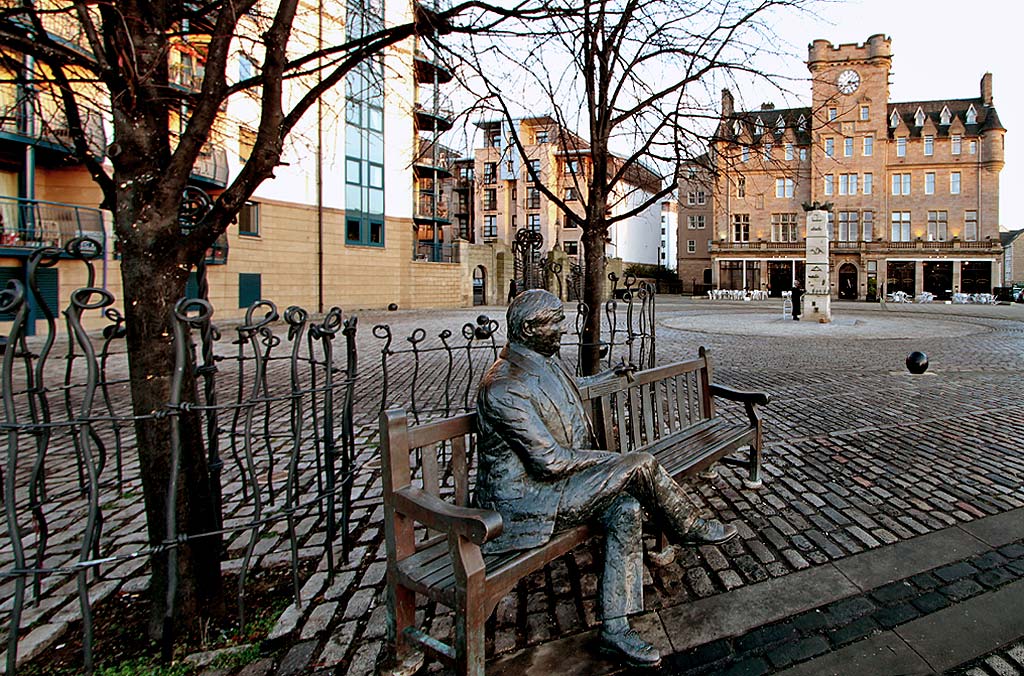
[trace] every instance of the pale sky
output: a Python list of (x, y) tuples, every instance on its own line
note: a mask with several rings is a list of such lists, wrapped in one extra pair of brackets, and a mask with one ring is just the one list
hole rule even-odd
[[(815, 39), (826, 39), (834, 44), (863, 42), (873, 34), (882, 33), (891, 38), (893, 58), (889, 98), (894, 102), (978, 97), (981, 78), (985, 72), (993, 73), (993, 101), (1003, 127), (1007, 129), (1005, 140), (1005, 165), (1000, 176), (1000, 219), (1002, 228), (1010, 230), (1024, 228), (1024, 82), (1020, 50), (1024, 41), (1020, 22), (1013, 20), (1020, 6), (1003, 0), (990, 1), (982, 7), (963, 1), (937, 0), (927, 3), (897, 2), (890, 0), (847, 0), (843, 2), (819, 1), (812, 4), (813, 15), (787, 14), (787, 19), (773, 28), (788, 44), (782, 46), (797, 56), (781, 68), (786, 75), (806, 78), (807, 45)], [(810, 104), (810, 85), (792, 84), (800, 99), (785, 101), (774, 99), (779, 108)], [(758, 106), (760, 102), (755, 96), (745, 95), (744, 107)]]

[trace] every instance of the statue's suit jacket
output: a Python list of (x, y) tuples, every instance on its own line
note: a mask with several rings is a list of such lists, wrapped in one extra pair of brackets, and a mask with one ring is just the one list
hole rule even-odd
[(585, 450), (593, 447), (593, 432), (576, 384), (557, 362), (516, 343), (510, 343), (482, 379), (478, 394), (478, 467), (475, 500), (479, 507), (496, 510), (503, 516), (504, 526), (501, 536), (483, 546), (485, 552), (499, 552), (540, 546), (549, 540), (553, 532), (560, 500), (568, 478), (574, 471), (593, 464), (603, 453)]

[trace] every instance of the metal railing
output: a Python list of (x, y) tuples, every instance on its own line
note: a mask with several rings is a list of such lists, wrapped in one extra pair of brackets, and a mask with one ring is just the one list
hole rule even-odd
[[(0, 133), (19, 138), (29, 143), (43, 142), (53, 148), (73, 153), (74, 145), (71, 132), (64, 109), (58, 101), (47, 93), (37, 93), (35, 99), (31, 101), (23, 97), (16, 100), (8, 100), (0, 104)], [(82, 120), (82, 127), (90, 152), (97, 157), (105, 156), (107, 142), (101, 112), (83, 106), (78, 110)]]
[(61, 203), (0, 196), (0, 247), (34, 249), (49, 246), (63, 249), (68, 242), (78, 237), (85, 237), (98, 243), (102, 250), (106, 250), (106, 236), (101, 209)]

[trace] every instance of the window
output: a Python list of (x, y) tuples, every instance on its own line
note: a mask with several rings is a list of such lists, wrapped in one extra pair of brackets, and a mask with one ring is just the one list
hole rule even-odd
[(784, 146), (784, 154), (785, 160), (789, 161), (794, 159), (794, 145), (791, 143), (785, 143)]
[(907, 137), (897, 137), (896, 142), (897, 140), (896, 153), (897, 157), (906, 157)]
[(492, 162), (486, 162), (484, 165), (483, 179), (484, 183), (496, 183), (496, 163)]
[(535, 182), (535, 176), (539, 177), (541, 169), (541, 162), (539, 159), (529, 160), (529, 167), (527, 177), (527, 182), (531, 183)]
[(794, 183), (793, 179), (787, 178), (776, 178), (776, 198), (792, 198), (794, 195)]
[(564, 161), (564, 165), (563, 169), (565, 174), (570, 175), (579, 175), (580, 171), (580, 161), (576, 159), (567, 159)]
[(824, 141), (824, 149), (826, 157), (834, 157), (835, 151), (835, 138), (826, 138)]
[(689, 206), (704, 205), (706, 204), (706, 193), (703, 191), (692, 191), (687, 194), (687, 203)]
[(799, 151), (799, 155), (800, 161), (806, 161), (807, 159), (807, 149), (805, 148), (800, 148)]
[(827, 215), (827, 237), (829, 241), (834, 241), (835, 237), (835, 212), (829, 211)]
[(828, 121), (836, 120), (838, 116), (838, 112), (836, 107), (830, 107), (827, 111), (827, 117)]
[(487, 142), (487, 146), (495, 148), (501, 148), (501, 135), (500, 131), (492, 131), (488, 133)]
[(871, 241), (873, 236), (873, 211), (867, 210), (862, 213), (862, 228), (863, 240), (866, 242)]
[(459, 175), (460, 179), (469, 181), (473, 180), (474, 176), (474, 168), (471, 166), (461, 166), (459, 169)]
[(687, 225), (688, 229), (704, 229), (706, 226), (706, 215), (687, 215)]
[(907, 173), (903, 174), (892, 174), (892, 195), (910, 195), (910, 182), (911, 174)]
[(977, 124), (977, 113), (972, 103), (966, 114), (966, 124), (971, 125)]
[(799, 232), (796, 213), (780, 213), (771, 215), (771, 221), (772, 228), (771, 235), (771, 241), (776, 242), (798, 242)]
[(491, 188), (483, 190), (482, 203), (482, 208), (485, 210), (497, 210), (497, 204), (496, 189)]
[(924, 135), (924, 156), (932, 156), (934, 153), (934, 136), (930, 135)]
[(744, 146), (741, 150), (741, 161), (745, 163), (749, 161), (749, 147)]
[(969, 241), (977, 241), (978, 237), (978, 224), (977, 211), (973, 210), (966, 210), (964, 218), (964, 240)]
[(733, 242), (749, 242), (749, 237), (750, 226), (749, 224), (749, 214), (733, 214)]
[(576, 220), (571, 218), (566, 218), (562, 226), (564, 229), (569, 228), (567, 229), (577, 228), (578, 224)]
[(252, 77), (254, 72), (254, 64), (252, 60), (248, 58), (248, 56), (244, 54), (239, 54), (239, 80), (246, 80)]
[(869, 106), (865, 105), (861, 105), (859, 109), (859, 118), (861, 121), (865, 121), (869, 120)]
[(971, 155), (975, 155), (977, 151), (977, 142), (973, 140), (969, 142), (969, 154)]
[(855, 242), (859, 240), (859, 212), (855, 211), (840, 211), (838, 215), (839, 226), (838, 231), (838, 241), (851, 242)]
[(928, 226), (927, 235), (928, 241), (947, 241), (947, 211), (941, 210), (935, 211), (928, 211)]
[[(384, 174), (385, 140), (383, 131), (384, 79), (384, 67), (382, 57), (365, 61), (348, 73), (345, 82), (346, 91), (345, 112), (346, 119), (344, 160), (346, 173), (344, 189), (345, 221), (345, 245), (383, 247), (385, 242), (384, 204), (385, 198)], [(418, 212), (436, 213), (432, 195), (421, 196), (414, 208)], [(345, 27), (348, 34), (366, 28), (365, 22), (357, 21)]]
[(535, 232), (539, 232), (541, 227), (540, 214), (533, 213), (527, 215), (527, 225), (528, 229)]
[(857, 194), (858, 188), (858, 174), (841, 174), (839, 178), (839, 195), (853, 195)]
[(956, 195), (960, 194), (961, 190), (961, 176), (960, 172), (951, 172), (950, 177), (950, 194)]
[(538, 130), (535, 134), (535, 143), (538, 144), (549, 143), (549, 135), (547, 130)]
[(695, 254), (696, 250), (696, 240), (687, 240), (687, 252), (690, 254)]
[(239, 125), (238, 129), (239, 137), (239, 157), (242, 162), (248, 161), (255, 146), (257, 135), (256, 131), (244, 125)]
[(919, 127), (923, 126), (926, 118), (923, 110), (919, 107), (915, 114), (915, 126)]
[(862, 155), (868, 157), (873, 156), (873, 136), (866, 136), (863, 138)]
[(910, 229), (911, 223), (909, 211), (893, 211), (891, 225), (891, 241), (896, 242), (910, 242)]
[(742, 176), (737, 179), (737, 197), (744, 198), (746, 191), (746, 178)]
[(238, 304), (238, 308), (247, 308), (262, 298), (261, 283), (261, 273), (239, 273), (238, 278), (239, 299)]
[(834, 175), (824, 175), (824, 193), (827, 197), (833, 195), (834, 191)]
[(239, 234), (249, 236), (260, 236), (259, 204), (248, 200), (239, 211), (237, 217)]
[(573, 256), (577, 256), (579, 252), (578, 246), (579, 246), (578, 241), (565, 241), (563, 245), (564, 252), (568, 255)]
[(895, 109), (890, 116), (890, 127), (894, 128), (898, 127), (901, 121), (901, 118)]
[(849, 157), (853, 156), (854, 140), (855, 139), (847, 137), (848, 138), (844, 138), (844, 157)]
[(961, 155), (961, 145), (962, 143), (960, 135), (951, 135), (951, 155)]
[(763, 156), (765, 160), (770, 160), (771, 158), (773, 147), (772, 143), (765, 143), (763, 147)]
[(935, 191), (935, 172), (925, 172), (925, 186), (924, 190), (926, 195), (933, 195)]
[(574, 187), (566, 187), (564, 195), (564, 201), (576, 201), (578, 198), (577, 189)]
[(540, 209), (541, 199), (540, 189), (534, 186), (527, 187), (526, 204), (526, 209)]
[(863, 176), (863, 195), (871, 195), (873, 190), (873, 173), (865, 173)]
[(947, 106), (944, 106), (940, 114), (940, 124), (944, 126), (951, 124), (951, 114)]
[(492, 214), (490, 215), (485, 215), (483, 219), (483, 238), (497, 238), (497, 216)]

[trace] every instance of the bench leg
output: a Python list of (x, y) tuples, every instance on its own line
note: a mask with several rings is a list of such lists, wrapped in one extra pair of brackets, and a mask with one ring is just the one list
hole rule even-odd
[(456, 658), (455, 673), (461, 676), (485, 676), (485, 623), (487, 618), (483, 613), (482, 607), (474, 609), (463, 605), (464, 612), (456, 613), (455, 624), (455, 640)]
[(389, 583), (387, 591), (388, 613), (388, 638), (393, 650), (393, 661), (386, 670), (387, 676), (405, 676), (415, 673), (422, 666), (424, 657), (422, 653), (411, 646), (405, 634), (406, 629), (415, 626), (415, 593), (410, 590)]
[(762, 454), (760, 444), (755, 444), (750, 445), (749, 473), (748, 478), (743, 480), (744, 486), (748, 489), (758, 489), (762, 487), (763, 483), (761, 475), (762, 463)]

